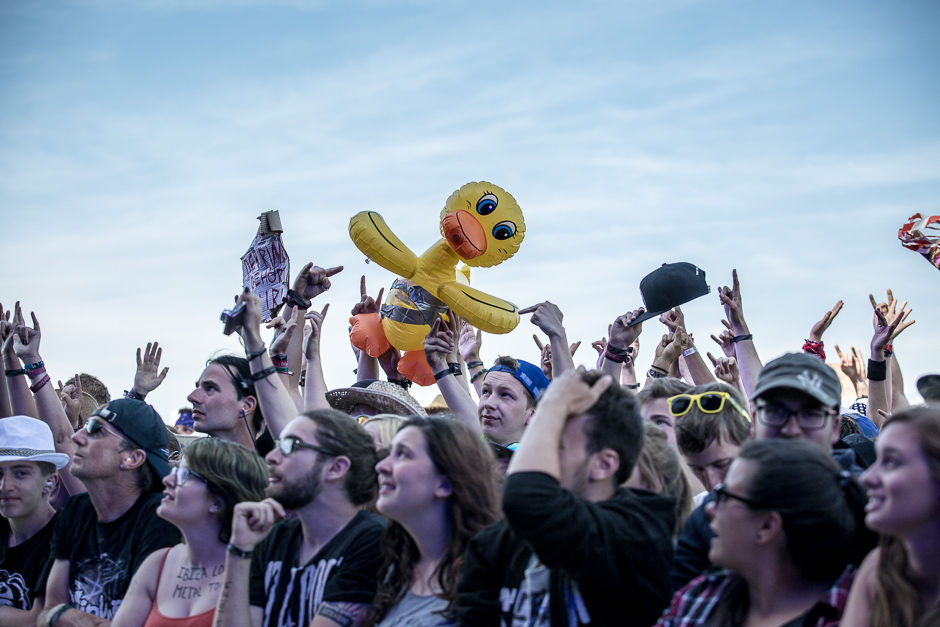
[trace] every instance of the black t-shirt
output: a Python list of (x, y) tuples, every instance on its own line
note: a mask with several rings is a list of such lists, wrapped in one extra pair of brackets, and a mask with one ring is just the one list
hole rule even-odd
[(274, 526), (268, 537), (255, 548), (252, 556), (250, 586), (250, 605), (264, 608), (263, 627), (272, 627), (288, 625), (309, 625), (323, 602), (371, 603), (377, 590), (377, 573), (381, 563), (380, 542), (385, 519), (369, 512), (361, 511), (304, 566), (298, 567), (298, 557), (302, 539), (302, 528), (299, 520), (283, 521)]
[(72, 602), (76, 604), (77, 609), (102, 618), (112, 619), (121, 603), (134, 573), (148, 555), (158, 549), (173, 546), (181, 541), (181, 535), (176, 527), (156, 515), (155, 511), (161, 500), (161, 493), (143, 494), (127, 512), (116, 520), (108, 523), (99, 523), (96, 512), (87, 493), (72, 496), (59, 514), (52, 540), (51, 558), (69, 560), (69, 588)]
[(32, 609), (32, 601), (38, 597), (44, 595), (46, 583), (52, 562), (49, 552), (49, 548), (57, 515), (56, 513), (41, 530), (24, 542), (14, 547), (8, 547), (10, 528), (7, 520), (0, 517), (0, 606), (7, 606), (28, 611)]

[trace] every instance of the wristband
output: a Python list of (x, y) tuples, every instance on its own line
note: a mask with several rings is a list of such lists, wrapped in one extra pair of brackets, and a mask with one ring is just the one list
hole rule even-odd
[(488, 370), (484, 368), (473, 375), (470, 379), (470, 383), (472, 384), (479, 378), (486, 375), (485, 374), (489, 371)]
[(254, 551), (245, 551), (240, 549), (230, 542), (227, 546), (227, 552), (238, 558), (243, 559), (249, 559)]
[(733, 336), (730, 341), (731, 343), (735, 343), (743, 341), (753, 340), (753, 334), (745, 334), (743, 335)]
[(625, 363), (627, 357), (626, 353), (621, 355), (615, 352), (612, 352), (609, 346), (604, 350), (604, 358), (612, 362), (619, 363)]
[(886, 359), (889, 358), (893, 355), (893, 351), (890, 344), (886, 345), (886, 346), (884, 350), (884, 354)]
[(33, 364), (24, 364), (23, 369), (28, 372), (36, 369), (43, 368), (44, 364), (43, 360)]
[(625, 348), (621, 348), (617, 347), (607, 344), (605, 350), (609, 350), (613, 354), (617, 356), (625, 356), (633, 352), (633, 347), (629, 346)]
[(282, 374), (293, 375), (293, 374), (289, 369), (288, 367), (275, 367), (276, 372), (280, 374)]
[(471, 361), (466, 363), (467, 368), (469, 369), (478, 367), (482, 367), (484, 366), (484, 362), (480, 360), (475, 360), (477, 361)]
[(305, 299), (292, 289), (289, 289), (286, 296), (283, 298), (283, 302), (292, 304), (303, 309), (309, 309), (311, 302)]
[(67, 611), (76, 608), (75, 603), (61, 604), (50, 617), (48, 621), (49, 627), (55, 627), (57, 622), (62, 615)]
[(34, 394), (37, 392), (51, 380), (48, 375), (44, 375), (41, 379), (30, 387), (30, 391)]
[(649, 377), (658, 379), (667, 377), (667, 373), (660, 372), (651, 367), (648, 371), (647, 376)]
[(438, 372), (434, 374), (435, 382), (439, 381), (445, 377), (454, 373), (452, 371), (449, 367), (445, 369)]
[(823, 349), (823, 341), (817, 342), (809, 340), (806, 340), (802, 349), (804, 353), (811, 354), (819, 358), (825, 362), (826, 356), (825, 352)]
[(128, 399), (132, 399), (140, 401), (145, 401), (145, 395), (142, 395), (139, 393), (132, 387), (130, 391), (124, 390), (124, 398)]
[(697, 348), (693, 345), (691, 348), (687, 350), (682, 353), (682, 357), (688, 358), (690, 356), (698, 352)]
[(620, 386), (625, 389), (632, 390), (636, 390), (640, 388), (640, 383), (635, 383), (637, 384), (629, 385), (624, 385)]
[(462, 376), (462, 370), (459, 363), (448, 363), (448, 365), (451, 370), (455, 376)]
[(26, 371), (26, 375), (31, 379), (35, 378), (42, 374), (46, 374), (45, 366)]
[(887, 375), (887, 366), (886, 361), (877, 361), (870, 359), (868, 361), (868, 370), (867, 379), (873, 381), (886, 381)]
[(248, 377), (251, 381), (256, 382), (269, 376), (277, 372), (277, 367), (272, 366), (258, 372), (250, 374)]
[(26, 374), (26, 370), (22, 368), (18, 369), (6, 369), (4, 374), (8, 377), (13, 377)]
[(263, 344), (261, 349), (257, 351), (248, 351), (246, 348), (246, 358), (250, 361), (257, 357), (262, 355), (266, 352), (266, 348)]

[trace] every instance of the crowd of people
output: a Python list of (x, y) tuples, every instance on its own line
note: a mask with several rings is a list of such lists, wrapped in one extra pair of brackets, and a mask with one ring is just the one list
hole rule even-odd
[[(131, 389), (114, 399), (101, 381), (85, 372), (53, 386), (38, 317), (0, 308), (0, 333), (5, 371), (0, 392), (0, 625), (52, 627), (359, 627), (627, 625), (631, 626), (918, 627), (940, 624), (940, 374), (919, 378), (920, 399), (908, 400), (893, 340), (912, 323), (906, 303), (873, 300), (871, 353), (840, 351), (836, 367), (826, 365), (823, 335), (841, 310), (841, 301), (810, 328), (802, 349), (762, 363), (745, 317), (737, 272), (717, 293), (724, 315), (718, 358), (695, 344), (678, 304), (662, 311), (613, 312), (591, 370), (576, 366), (561, 310), (549, 301), (520, 311), (549, 339), (530, 360), (500, 354), (496, 337), (489, 368), (482, 358), (484, 336), (449, 311), (426, 325), (425, 357), (440, 395), (428, 408), (414, 400), (393, 348), (375, 358), (357, 349), (357, 380), (344, 389), (326, 389), (320, 343), (327, 306), (313, 306), (342, 269), (305, 265), (295, 279), (264, 343), (261, 299), (246, 289), (235, 301), (245, 310), (239, 331), (246, 355), (217, 355), (207, 363), (175, 425), (167, 425), (145, 398), (163, 382), (162, 350), (155, 341), (139, 351)], [(368, 296), (364, 279), (352, 316), (383, 314), (381, 299)], [(652, 349), (641, 359), (639, 341), (645, 325)], [(649, 330), (657, 315), (666, 333)]]

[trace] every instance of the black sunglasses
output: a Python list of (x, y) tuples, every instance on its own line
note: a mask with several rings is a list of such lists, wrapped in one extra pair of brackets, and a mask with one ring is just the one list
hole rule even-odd
[(715, 496), (715, 507), (722, 505), (728, 498), (742, 502), (750, 508), (757, 510), (765, 508), (757, 502), (749, 498), (741, 496), (727, 490), (723, 483), (722, 483), (715, 486), (714, 490)]
[(292, 454), (297, 448), (312, 450), (327, 456), (338, 456), (340, 453), (315, 445), (303, 442), (297, 438), (289, 436), (275, 441), (275, 444), (283, 455), (288, 456)]

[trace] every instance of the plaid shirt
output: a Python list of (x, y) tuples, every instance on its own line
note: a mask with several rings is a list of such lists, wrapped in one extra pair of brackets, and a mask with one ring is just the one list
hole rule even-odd
[[(675, 594), (669, 608), (665, 610), (655, 627), (702, 627), (707, 623), (717, 604), (732, 578), (733, 573), (727, 569), (700, 575)], [(854, 566), (849, 566), (816, 604), (795, 623), (805, 627), (838, 627), (856, 570)]]

